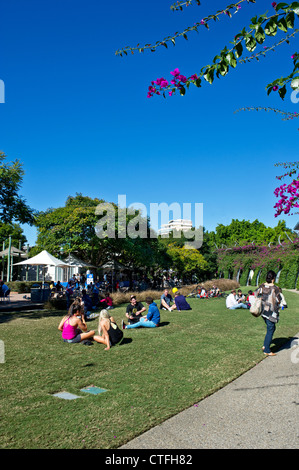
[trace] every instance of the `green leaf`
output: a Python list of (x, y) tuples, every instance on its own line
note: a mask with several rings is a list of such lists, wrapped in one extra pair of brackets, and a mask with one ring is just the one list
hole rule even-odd
[(240, 41), (236, 46), (235, 48), (235, 52), (236, 58), (240, 58), (242, 55), (243, 49), (243, 47)]
[(180, 88), (180, 95), (183, 96), (185, 95), (186, 91), (184, 87), (182, 85)]
[(276, 9), (277, 12), (279, 9), (285, 9), (289, 7), (289, 4), (281, 2), (282, 3), (277, 4)]
[(299, 2), (294, 2), (290, 5), (290, 9), (294, 11), (295, 14), (299, 15)]
[(228, 73), (229, 67), (226, 62), (222, 60), (218, 65), (217, 69), (217, 73), (219, 73), (223, 76), (224, 76)]
[(249, 35), (245, 40), (245, 45), (247, 49), (249, 52), (253, 52), (255, 50), (256, 46), (256, 40), (253, 36)]
[(266, 24), (265, 29), (265, 33), (269, 36), (275, 36), (277, 32), (277, 25), (274, 19), (272, 19)]
[(259, 27), (256, 31), (255, 34), (255, 38), (258, 43), (261, 44), (265, 41), (265, 33), (262, 27), (260, 25)]
[(279, 96), (282, 98), (280, 99), (284, 99), (286, 92), (286, 85), (283, 86), (283, 87), (278, 90), (279, 94)]
[(278, 28), (284, 32), (287, 32), (288, 28), (287, 23), (285, 19), (286, 18), (281, 18), (283, 19), (279, 20), (277, 24)]
[(226, 58), (228, 62), (231, 67), (235, 68), (237, 64), (237, 61), (233, 53), (234, 52), (229, 52), (231, 53), (227, 54)]
[(291, 29), (294, 27), (295, 16), (294, 11), (291, 11), (286, 17), (286, 19), (287, 27)]
[(197, 80), (196, 78), (195, 84), (197, 87), (201, 87), (201, 80), (199, 77)]
[(214, 79), (214, 68), (212, 67), (208, 69), (207, 69), (205, 74), (204, 75), (204, 79), (210, 83), (211, 84), (213, 83)]

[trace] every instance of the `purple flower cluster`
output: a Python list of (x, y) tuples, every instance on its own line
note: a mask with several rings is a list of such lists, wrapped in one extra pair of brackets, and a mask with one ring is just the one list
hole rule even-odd
[(299, 208), (299, 179), (294, 179), (289, 185), (285, 184), (275, 189), (274, 193), (276, 197), (280, 197), (280, 200), (276, 203), (274, 207), (276, 210), (275, 217), (279, 216), (282, 212), (285, 214), (289, 214), (292, 208)]
[[(179, 69), (177, 68), (170, 73), (173, 77), (169, 83), (166, 79), (162, 77), (155, 80), (151, 82), (151, 86), (148, 87), (147, 97), (150, 98), (155, 94), (160, 95), (163, 93), (165, 88), (170, 88), (172, 85), (176, 89), (181, 90), (185, 85), (187, 81), (193, 82), (197, 80), (198, 76), (195, 74), (188, 78), (180, 73)], [(173, 94), (173, 90), (169, 90), (168, 93), (170, 96)]]

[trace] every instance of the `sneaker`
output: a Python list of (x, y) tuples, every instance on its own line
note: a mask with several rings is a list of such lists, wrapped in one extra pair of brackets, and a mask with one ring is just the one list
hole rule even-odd
[(122, 329), (126, 329), (126, 324), (125, 326), (124, 320), (121, 321)]
[(94, 319), (98, 317), (99, 317), (99, 313), (94, 313), (90, 314), (87, 318), (88, 319)]

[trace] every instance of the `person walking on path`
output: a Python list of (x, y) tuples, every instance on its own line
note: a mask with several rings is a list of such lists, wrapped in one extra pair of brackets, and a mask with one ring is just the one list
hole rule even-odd
[(280, 293), (279, 288), (273, 284), (276, 278), (276, 274), (273, 270), (269, 270), (266, 276), (266, 282), (261, 285), (256, 291), (256, 296), (261, 296), (262, 304), (262, 310), (261, 314), (266, 324), (267, 328), (263, 346), (264, 354), (268, 356), (275, 356), (275, 353), (271, 352), (270, 347), (276, 327), (276, 325), (279, 320), (279, 310), (282, 299)]

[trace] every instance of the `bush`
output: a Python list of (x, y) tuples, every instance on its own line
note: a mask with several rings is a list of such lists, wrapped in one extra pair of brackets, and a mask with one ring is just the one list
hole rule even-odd
[(24, 293), (30, 293), (32, 285), (36, 285), (37, 284), (41, 285), (42, 284), (41, 282), (31, 281), (12, 281), (7, 283), (8, 286), (11, 290), (11, 292)]

